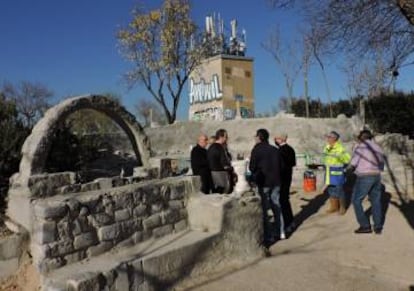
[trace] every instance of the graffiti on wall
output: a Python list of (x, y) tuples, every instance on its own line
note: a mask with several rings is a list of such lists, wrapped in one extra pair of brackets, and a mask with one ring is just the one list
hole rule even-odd
[(196, 121), (209, 120), (223, 120), (223, 111), (221, 107), (209, 107), (211, 108), (206, 108), (206, 109), (195, 112), (192, 117), (192, 120)]
[(223, 94), (219, 86), (219, 79), (217, 74), (214, 74), (211, 81), (207, 84), (203, 78), (197, 83), (194, 82), (193, 78), (190, 79), (190, 87), (189, 98), (190, 104), (208, 102), (213, 100), (217, 100), (222, 98)]
[(254, 118), (254, 111), (250, 109), (245, 107), (241, 107), (240, 109), (240, 113), (242, 118)]
[[(192, 117), (191, 120), (195, 121), (212, 120), (228, 120), (235, 119), (236, 115), (236, 110), (234, 109), (224, 109), (224, 110), (220, 107), (211, 107), (195, 112)], [(254, 117), (254, 113), (251, 109), (243, 107), (241, 107), (240, 110), (240, 114), (241, 118), (252, 118)]]

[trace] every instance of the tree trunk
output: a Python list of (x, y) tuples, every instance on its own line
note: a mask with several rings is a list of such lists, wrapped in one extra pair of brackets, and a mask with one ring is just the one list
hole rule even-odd
[(397, 0), (397, 5), (400, 9), (401, 12), (411, 25), (414, 25), (414, 0)]

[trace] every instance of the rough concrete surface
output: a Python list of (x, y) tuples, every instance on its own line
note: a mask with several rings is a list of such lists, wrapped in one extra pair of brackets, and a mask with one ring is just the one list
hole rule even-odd
[[(338, 291), (361, 290), (414, 290), (414, 233), (413, 226), (408, 223), (410, 218), (403, 214), (394, 204), (399, 203), (398, 197), (393, 196), (386, 212), (384, 230), (381, 235), (369, 234), (354, 235), (353, 231), (357, 226), (352, 205), (344, 216), (325, 214), (326, 204), (326, 196), (317, 193), (311, 194), (298, 193), (291, 196), (293, 206), (297, 221), (303, 222), (289, 239), (280, 241), (271, 247), (272, 256), (257, 261), (240, 269), (235, 269), (225, 273), (207, 277), (202, 281), (193, 282), (181, 290), (207, 291), (220, 290), (253, 290), (257, 291), (290, 290), (333, 290)], [(369, 202), (364, 205), (369, 208)]]

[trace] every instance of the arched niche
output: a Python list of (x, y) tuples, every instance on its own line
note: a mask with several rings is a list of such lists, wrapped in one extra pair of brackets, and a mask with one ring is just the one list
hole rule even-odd
[(25, 184), (30, 176), (43, 173), (45, 170), (45, 166), (53, 139), (55, 133), (60, 122), (64, 121), (70, 114), (83, 109), (91, 109), (103, 113), (119, 125), (126, 134), (130, 141), (138, 162), (142, 167), (148, 167), (149, 151), (148, 144), (148, 140), (142, 128), (136, 120), (134, 116), (116, 102), (106, 97), (98, 95), (88, 95), (69, 98), (49, 109), (44, 116), (35, 126), (22, 147), (22, 157), (19, 170), (19, 180), (20, 184)]

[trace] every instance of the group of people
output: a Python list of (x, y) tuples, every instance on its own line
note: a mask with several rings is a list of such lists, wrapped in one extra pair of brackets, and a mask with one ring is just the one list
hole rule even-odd
[[(256, 131), (255, 140), (255, 145), (251, 151), (249, 167), (251, 174), (251, 181), (257, 185), (258, 194), (260, 195), (262, 206), (264, 234), (263, 239), (263, 245), (267, 247), (274, 243), (277, 239), (285, 239), (286, 235), (293, 231), (295, 227), (293, 219), (293, 214), (290, 202), (290, 188), (292, 180), (293, 167), (296, 166), (296, 157), (294, 149), (286, 143), (287, 139), (287, 134), (279, 134), (275, 136), (275, 147), (269, 143), (269, 132), (265, 129), (260, 129)], [(272, 211), (275, 227), (271, 224), (268, 212), (269, 208)]]
[[(296, 157), (294, 149), (286, 143), (287, 139), (287, 135), (282, 133), (275, 136), (275, 146), (269, 144), (269, 132), (265, 129), (259, 129), (255, 134), (256, 143), (251, 153), (250, 158), (249, 169), (251, 173), (250, 177), (250, 181), (256, 185), (262, 202), (263, 212), (264, 234), (264, 244), (269, 245), (274, 242), (277, 238), (285, 238), (287, 234), (294, 230), (293, 214), (289, 199), (290, 187), (292, 180), (293, 167), (296, 166)], [(231, 193), (237, 181), (237, 177), (231, 165), (231, 156), (228, 151), (227, 144), (228, 136), (227, 131), (223, 129), (219, 129), (216, 133), (213, 139), (209, 139), (204, 133), (200, 135), (196, 146), (191, 149), (191, 165), (193, 174), (201, 177), (201, 192), (206, 194), (213, 193)], [(272, 213), (274, 223), (277, 227), (278, 231), (273, 227), (268, 214), (269, 209)]]
[[(363, 129), (357, 137), (357, 142), (353, 150), (352, 156), (348, 153), (340, 141), (340, 135), (335, 131), (330, 132), (327, 136), (327, 144), (324, 149), (326, 174), (325, 181), (325, 190), (329, 193), (330, 207), (326, 212), (331, 213), (339, 212), (342, 216), (346, 211), (346, 205), (344, 187), (346, 177), (352, 174), (356, 175), (356, 179), (352, 193), (352, 202), (359, 227), (354, 232), (357, 234), (370, 233), (373, 231), (377, 234), (381, 234), (383, 229), (382, 196), (381, 171), (384, 171), (385, 159), (383, 151), (379, 145), (373, 140), (373, 136), (370, 130)], [(374, 226), (372, 227), (368, 217), (363, 208), (362, 203), (367, 196), (371, 204)]]
[[(346, 204), (344, 186), (347, 175), (356, 174), (356, 180), (353, 190), (352, 201), (359, 226), (354, 232), (358, 234), (374, 232), (379, 235), (382, 231), (383, 225), (381, 198), (381, 172), (384, 167), (384, 155), (382, 150), (373, 140), (373, 136), (369, 130), (364, 129), (359, 134), (351, 156), (340, 141), (339, 132), (333, 131), (326, 135), (327, 143), (323, 150), (325, 169), (325, 186), (324, 190), (329, 196), (329, 208), (326, 213), (338, 213), (342, 215), (346, 213)], [(274, 136), (274, 145), (269, 142), (270, 133), (263, 128), (257, 130), (255, 136), (255, 144), (250, 154), (249, 171), (249, 182), (254, 183), (260, 196), (263, 210), (263, 222), (264, 230), (263, 243), (266, 247), (272, 244), (277, 240), (286, 238), (296, 227), (290, 202), (290, 188), (292, 181), (293, 168), (296, 164), (296, 157), (294, 149), (287, 142), (287, 134), (281, 133)], [(231, 165), (231, 156), (227, 147), (228, 135), (226, 129), (218, 129), (212, 141), (204, 134), (199, 136), (197, 145), (191, 150), (191, 165), (194, 175), (201, 176), (201, 191), (206, 194), (213, 193), (231, 193), (238, 178)], [(372, 229), (369, 219), (363, 210), (362, 203), (367, 195), (372, 205), (374, 225)], [(273, 224), (268, 212), (272, 212)]]
[(237, 182), (237, 177), (231, 164), (232, 158), (227, 146), (228, 135), (226, 129), (219, 129), (214, 136), (209, 139), (207, 135), (203, 134), (200, 135), (196, 146), (191, 149), (191, 167), (194, 175), (197, 175), (201, 177), (201, 190), (204, 194), (217, 193), (225, 194), (232, 193), (236, 182)]

